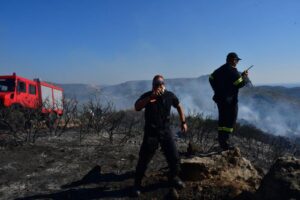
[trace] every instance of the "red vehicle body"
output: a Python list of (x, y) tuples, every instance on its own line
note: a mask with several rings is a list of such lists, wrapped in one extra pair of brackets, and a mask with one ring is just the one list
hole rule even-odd
[(41, 107), (41, 112), (45, 114), (54, 113), (58, 115), (63, 115), (63, 89), (57, 86), (44, 82), (43, 82), (38, 79), (30, 80), (20, 76), (17, 76), (14, 72), (13, 75), (0, 75), (0, 106), (9, 107), (18, 107), (30, 109), (40, 109)]

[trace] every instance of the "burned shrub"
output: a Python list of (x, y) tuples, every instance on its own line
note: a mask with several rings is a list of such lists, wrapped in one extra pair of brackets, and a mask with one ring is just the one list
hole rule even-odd
[(125, 115), (121, 123), (120, 130), (120, 134), (122, 135), (122, 139), (120, 140), (120, 144), (126, 143), (131, 139), (142, 135), (143, 133), (144, 121), (142, 120), (143, 118), (143, 113), (134, 111), (132, 110), (126, 110), (124, 113)]
[(73, 127), (76, 126), (78, 107), (78, 102), (75, 97), (70, 99), (64, 99), (63, 103), (64, 107), (64, 111), (62, 115), (56, 115), (49, 116), (49, 122), (51, 125), (47, 127), (49, 127), (49, 131), (55, 135), (56, 136), (60, 136), (71, 128), (75, 128)]
[(188, 131), (187, 135), (189, 142), (190, 143), (194, 143), (198, 144), (201, 149), (201, 151), (206, 152), (210, 151), (216, 144), (216, 138), (215, 131), (217, 126), (217, 122), (207, 117), (203, 117), (203, 114), (197, 114), (193, 116), (190, 116), (192, 115), (187, 116), (186, 120), (188, 125)]
[(2, 108), (0, 111), (0, 118), (1, 118), (0, 122), (2, 130), (8, 135), (11, 137), (8, 137), (16, 143), (21, 144), (29, 142), (30, 143), (34, 143), (39, 135), (44, 131), (44, 128), (42, 123), (43, 119), (43, 117), (39, 110), (31, 109), (20, 108), (16, 109), (15, 107), (12, 107), (8, 108)]

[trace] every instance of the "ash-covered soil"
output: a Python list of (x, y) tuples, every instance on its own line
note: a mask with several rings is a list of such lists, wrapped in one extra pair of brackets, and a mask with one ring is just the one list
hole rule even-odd
[[(121, 145), (116, 141), (111, 145), (107, 138), (100, 138), (93, 135), (88, 136), (80, 145), (76, 133), (69, 132), (60, 137), (46, 137), (40, 138), (34, 145), (26, 145), (15, 147), (6, 147), (1, 149), (0, 170), (0, 199), (125, 199), (132, 198), (131, 193), (135, 167), (138, 157), (138, 153), (140, 146), (141, 138), (136, 138), (133, 140)], [(144, 189), (142, 195), (139, 199), (162, 199), (170, 197), (170, 189), (166, 179), (167, 167), (167, 162), (159, 149), (148, 167), (147, 175), (144, 180)], [(197, 185), (193, 185), (193, 183), (187, 183), (188, 187), (178, 192), (181, 199), (188, 199), (193, 198), (193, 190), (197, 189)], [(179, 143), (180, 149), (186, 149), (184, 143)]]

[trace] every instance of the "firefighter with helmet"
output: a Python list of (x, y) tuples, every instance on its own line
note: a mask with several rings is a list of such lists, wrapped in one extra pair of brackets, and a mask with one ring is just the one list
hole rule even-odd
[(248, 71), (244, 71), (243, 73), (239, 73), (236, 67), (239, 61), (241, 60), (236, 53), (232, 52), (227, 55), (226, 63), (217, 69), (210, 75), (209, 80), (214, 93), (213, 99), (217, 105), (219, 117), (218, 122), (218, 140), (220, 147), (224, 150), (233, 149), (234, 147), (229, 144), (229, 137), (234, 131), (235, 126), (237, 118), (238, 110), (238, 95), (239, 89), (243, 87), (247, 84), (248, 76)]

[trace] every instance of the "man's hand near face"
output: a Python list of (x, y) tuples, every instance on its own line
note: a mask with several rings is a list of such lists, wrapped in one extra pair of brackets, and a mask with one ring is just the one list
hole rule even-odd
[(163, 94), (165, 90), (165, 86), (163, 85), (158, 86), (157, 88), (153, 88), (152, 95), (151, 96), (151, 100), (153, 100), (157, 98), (157, 97), (162, 95)]

